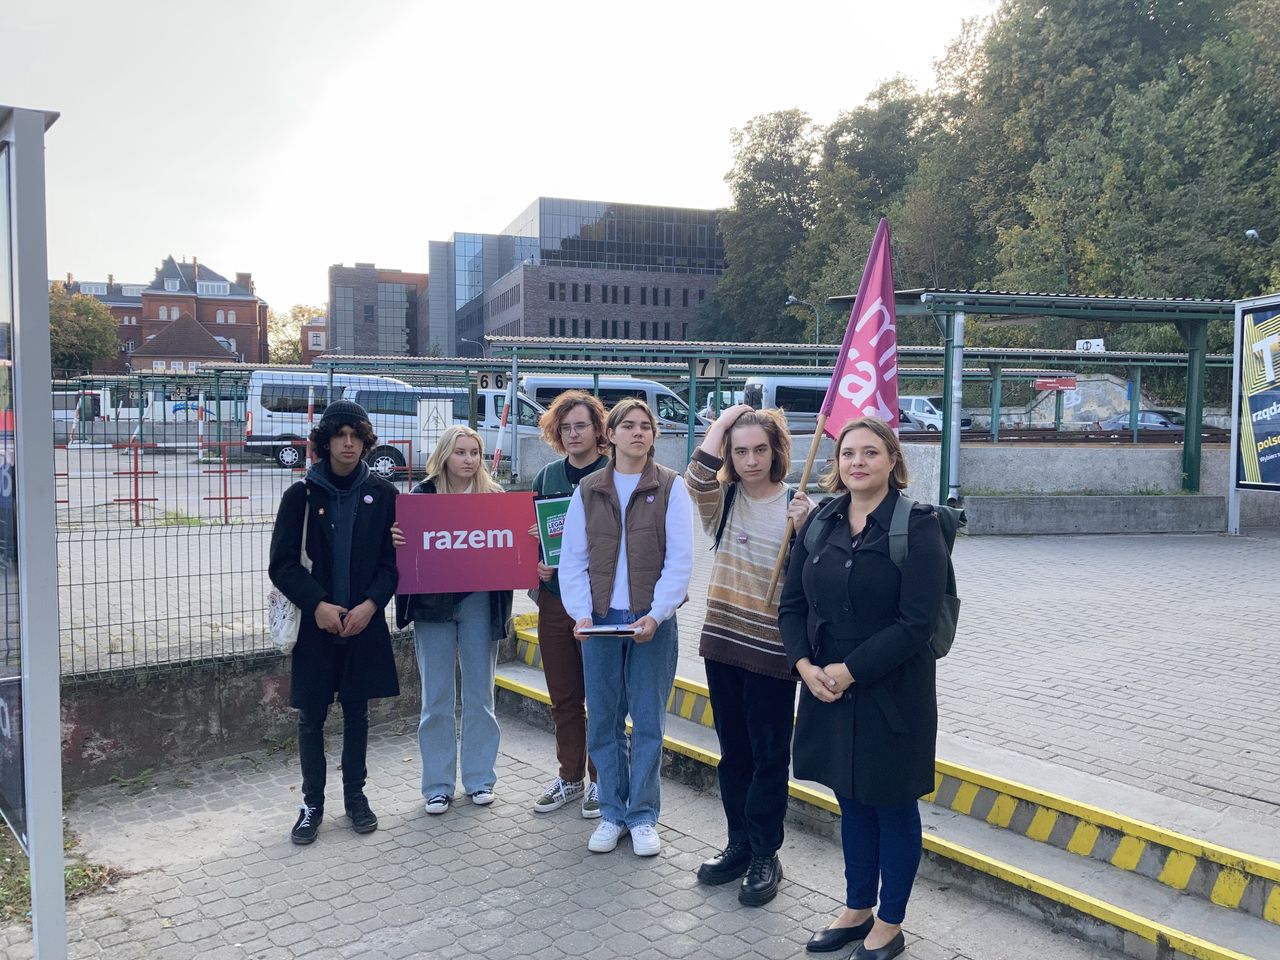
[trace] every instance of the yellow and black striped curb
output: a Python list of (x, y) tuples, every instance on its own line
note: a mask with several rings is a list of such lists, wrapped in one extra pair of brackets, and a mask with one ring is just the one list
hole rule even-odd
[[(1154, 946), (1153, 955), (1173, 960), (1258, 960), (1118, 907), (1079, 891), (926, 832), (923, 838), (924, 849), (940, 858), (954, 862), (1116, 928)], [(788, 793), (795, 801), (838, 816), (839, 808), (835, 798), (791, 780)], [(663, 749), (713, 767), (719, 764), (719, 754), (666, 735)], [(548, 706), (551, 700), (546, 692), (501, 675), (496, 678), (497, 687)]]
[[(1098, 860), (1125, 871), (1134, 872), (1227, 909), (1235, 909), (1280, 926), (1280, 863), (1225, 848), (1071, 799), (945, 761), (938, 760), (935, 769), (935, 791), (924, 799), (956, 812), (1076, 854)], [(667, 705), (669, 713), (708, 727), (714, 727), (707, 686), (677, 677)], [(540, 669), (535, 615), (525, 615), (517, 620), (520, 660)]]

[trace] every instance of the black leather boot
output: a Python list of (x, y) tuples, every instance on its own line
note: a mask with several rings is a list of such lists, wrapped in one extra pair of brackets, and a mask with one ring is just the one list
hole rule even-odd
[(747, 906), (760, 906), (768, 903), (776, 896), (779, 884), (783, 876), (782, 866), (778, 856), (775, 854), (766, 856), (752, 856), (747, 872), (742, 882), (738, 898), (740, 903)]
[(746, 872), (751, 861), (751, 852), (748, 845), (731, 841), (721, 853), (701, 864), (697, 872), (697, 882), (707, 885), (719, 885), (738, 879)]

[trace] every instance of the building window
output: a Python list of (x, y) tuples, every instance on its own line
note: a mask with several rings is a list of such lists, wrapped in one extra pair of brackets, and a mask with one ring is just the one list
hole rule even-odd
[(648, 325), (647, 321), (640, 321), (639, 328), (639, 339), (645, 339), (648, 335)]
[(618, 287), (615, 285), (611, 285), (611, 299), (612, 303), (617, 304), (618, 302)]
[(655, 307), (659, 305), (659, 288), (655, 286), (652, 289), (652, 302)]
[(166, 364), (164, 360), (156, 360), (152, 361), (152, 370), (162, 372), (166, 369)]
[(664, 288), (664, 307), (670, 307), (671, 303), (671, 292), (670, 288)]
[(159, 320), (167, 320), (169, 319), (167, 306), (163, 305), (159, 307)]
[(79, 286), (79, 293), (87, 295), (106, 295), (109, 291), (106, 283), (82, 283)]
[(579, 319), (575, 317), (572, 320), (571, 326), (572, 330), (572, 336), (576, 339), (579, 335)]
[(314, 350), (324, 350), (324, 340), (325, 336), (323, 332), (309, 332), (309, 349)]
[(193, 361), (188, 363), (188, 370), (191, 372), (197, 372), (200, 367), (200, 363)]
[(134, 340), (127, 340), (124, 345), (125, 352), (131, 353), (136, 349), (136, 344)]
[(228, 311), (227, 318), (227, 322), (231, 324), (236, 324), (236, 312), (232, 310)]
[(164, 284), (164, 288), (166, 292), (177, 292), (180, 288), (180, 282), (178, 279), (166, 278)]
[(548, 282), (548, 301), (555, 301), (555, 282)]
[(671, 339), (671, 326), (670, 322), (664, 322), (664, 339), (669, 340)]
[(229, 282), (221, 281), (197, 281), (197, 293), (204, 295), (230, 295)]
[(648, 288), (644, 286), (640, 286), (640, 305), (647, 305), (647, 292)]
[(571, 293), (572, 298), (572, 302), (578, 302), (579, 284), (573, 282)]
[(221, 324), (225, 323), (225, 312), (221, 309), (216, 310), (216, 323)]
[(700, 303), (704, 301), (706, 292), (705, 289), (700, 289), (698, 295), (698, 299)]
[(144, 287), (141, 285), (123, 285), (121, 288), (121, 292), (123, 296), (132, 297), (140, 297)]
[(687, 308), (689, 305), (689, 291), (687, 287), (682, 290), (682, 306)]
[(558, 299), (560, 302), (564, 302), (566, 298), (566, 284), (563, 282), (558, 282)]
[(174, 371), (184, 371), (185, 365), (183, 361), (172, 361), (171, 368)]
[(631, 339), (631, 321), (624, 321), (623, 326), (623, 339)]
[(624, 300), (624, 304), (630, 304), (630, 287), (626, 285), (623, 289)]
[(548, 336), (554, 337), (556, 333), (556, 322), (555, 318), (549, 318)]
[(591, 293), (592, 285), (589, 283), (584, 285), (585, 303), (591, 303)]
[(688, 326), (687, 322), (682, 322), (681, 327), (681, 338), (688, 340)]
[(591, 330), (592, 322), (590, 318), (586, 318), (584, 321), (584, 337), (589, 338), (592, 336)]
[(563, 338), (566, 334), (566, 318), (561, 317), (558, 321), (559, 325), (559, 335)]

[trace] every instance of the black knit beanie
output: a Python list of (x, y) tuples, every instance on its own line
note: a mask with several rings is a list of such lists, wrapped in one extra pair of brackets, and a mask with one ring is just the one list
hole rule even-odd
[(361, 405), (349, 400), (339, 399), (331, 403), (325, 408), (320, 422), (322, 426), (327, 423), (331, 423), (338, 427), (345, 426), (357, 427), (361, 422), (369, 424), (370, 420), (366, 411)]

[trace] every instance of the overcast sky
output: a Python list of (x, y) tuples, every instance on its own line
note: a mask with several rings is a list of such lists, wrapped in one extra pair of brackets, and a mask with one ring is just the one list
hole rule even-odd
[(877, 83), (900, 72), (927, 87), (934, 64), (966, 17), (991, 12), (993, 0), (722, 2), (565, 3), (243, 0), (193, 4), (140, 0), (0, 0), (0, 102), (61, 112), (47, 138), (49, 276), (149, 282), (164, 255), (195, 257), (224, 275), (252, 271), (260, 294), (278, 308), (326, 300), (328, 265), (361, 261), (413, 271), (427, 271), (427, 243), (458, 231), (499, 232), (538, 195), (700, 207), (729, 205), (724, 175), (731, 163), (730, 131), (761, 113), (798, 106), (823, 123), (859, 104)]

